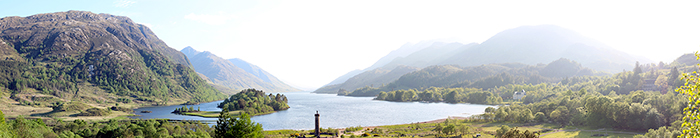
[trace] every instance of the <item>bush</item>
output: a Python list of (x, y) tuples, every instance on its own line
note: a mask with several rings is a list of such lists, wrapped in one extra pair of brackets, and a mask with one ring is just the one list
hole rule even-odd
[(105, 109), (105, 110), (97, 108), (91, 108), (84, 111), (76, 115), (79, 116), (105, 116), (109, 114), (110, 112), (110, 111)]
[(133, 109), (122, 107), (113, 106), (109, 109), (116, 111), (128, 112), (127, 113), (133, 112)]
[(73, 102), (65, 103), (58, 103), (60, 104), (52, 109), (57, 112), (66, 111), (81, 111), (90, 108), (90, 106), (84, 103), (76, 101), (71, 101)]
[(131, 99), (125, 98), (119, 98), (118, 97), (117, 102), (128, 103), (132, 102), (131, 101)]

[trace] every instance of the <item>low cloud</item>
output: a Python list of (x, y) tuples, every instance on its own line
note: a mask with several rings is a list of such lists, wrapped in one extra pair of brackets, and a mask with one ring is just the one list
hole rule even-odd
[(199, 14), (191, 13), (189, 14), (184, 16), (185, 19), (187, 19), (201, 22), (212, 25), (220, 25), (224, 24), (229, 20), (233, 19), (234, 17), (233, 15), (229, 15), (221, 13), (215, 15), (211, 14)]

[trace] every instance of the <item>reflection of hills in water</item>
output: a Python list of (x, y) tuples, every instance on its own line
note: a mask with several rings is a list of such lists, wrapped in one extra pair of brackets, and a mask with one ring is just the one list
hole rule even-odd
[[(374, 126), (400, 124), (406, 124), (416, 122), (422, 122), (445, 118), (449, 116), (460, 116), (465, 117), (475, 114), (481, 114), (488, 105), (464, 104), (431, 103), (409, 102), (392, 102), (372, 100), (372, 97), (353, 97), (339, 96), (328, 94), (315, 94), (307, 92), (291, 92), (289, 93), (284, 93), (289, 99), (289, 109), (266, 115), (256, 116), (250, 118), (254, 121), (263, 125), (264, 130), (295, 129), (295, 130), (302, 129), (309, 130), (314, 129), (314, 114), (318, 110), (321, 115), (320, 120), (322, 128), (341, 128), (357, 126)], [(178, 120), (201, 120), (208, 123), (216, 123), (217, 118), (207, 118), (192, 116), (186, 116), (171, 114), (174, 109), (182, 107), (182, 105), (176, 105), (172, 106), (152, 107), (146, 107), (135, 109), (136, 114), (141, 116), (134, 116), (129, 118), (139, 118), (143, 119), (156, 118), (164, 118)], [(200, 107), (202, 111), (221, 111), (215, 106), (222, 101), (204, 103), (197, 105), (191, 105), (195, 108)], [(154, 113), (144, 114), (138, 112), (142, 110), (149, 110)]]

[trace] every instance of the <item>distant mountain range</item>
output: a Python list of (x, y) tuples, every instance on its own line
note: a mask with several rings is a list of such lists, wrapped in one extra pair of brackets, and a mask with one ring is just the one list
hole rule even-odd
[(237, 58), (226, 60), (207, 51), (202, 52), (198, 51), (191, 47), (187, 47), (181, 50), (189, 59), (197, 72), (198, 72), (205, 76), (213, 83), (220, 86), (227, 87), (234, 90), (240, 90), (248, 88), (254, 88), (268, 92), (283, 92), (300, 91), (300, 90), (292, 87), (279, 80), (274, 76), (257, 66)]
[[(463, 67), (502, 63), (521, 63), (529, 65), (533, 65), (552, 62), (561, 58), (565, 58), (580, 63), (581, 66), (590, 68), (594, 70), (603, 71), (614, 73), (632, 69), (636, 61), (647, 63), (652, 62), (648, 59), (630, 55), (612, 48), (595, 40), (583, 36), (573, 31), (560, 27), (552, 25), (540, 25), (538, 26), (525, 26), (512, 29), (506, 30), (495, 35), (481, 44), (473, 43), (468, 44), (454, 43), (447, 43), (428, 41), (413, 45), (405, 45), (386, 56), (381, 59), (369, 68), (362, 70), (356, 70), (340, 77), (329, 84), (333, 84), (346, 78), (362, 77), (358, 75), (376, 68), (392, 69), (398, 66), (409, 66), (419, 68), (437, 65), (459, 65)], [(313, 92), (322, 93), (333, 93), (338, 91), (337, 86), (331, 87), (329, 85), (318, 89)], [(355, 84), (356, 85), (371, 85), (371, 83)], [(339, 85), (348, 86), (348, 84), (339, 83)]]

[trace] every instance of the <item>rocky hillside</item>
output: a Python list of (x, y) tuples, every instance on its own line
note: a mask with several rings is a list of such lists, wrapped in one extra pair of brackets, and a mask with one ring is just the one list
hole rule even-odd
[(202, 80), (192, 68), (185, 55), (176, 50), (169, 47), (154, 34), (148, 27), (136, 23), (127, 17), (81, 11), (62, 12), (41, 14), (24, 17), (5, 17), (0, 20), (0, 64), (4, 64), (0, 68), (0, 87), (4, 93), (11, 93), (11, 98), (19, 102), (40, 105), (48, 103), (47, 101), (82, 101), (90, 104), (131, 103), (161, 105), (188, 101), (197, 102), (212, 101), (226, 97)]
[(234, 90), (241, 90), (249, 88), (253, 88), (270, 92), (281, 92), (300, 91), (285, 84), (270, 74), (256, 66), (239, 59), (233, 59), (227, 60), (217, 56), (207, 51), (202, 52), (198, 51), (191, 47), (187, 47), (181, 50), (189, 59), (192, 63), (196, 71), (204, 75), (212, 82), (217, 85), (227, 87)]

